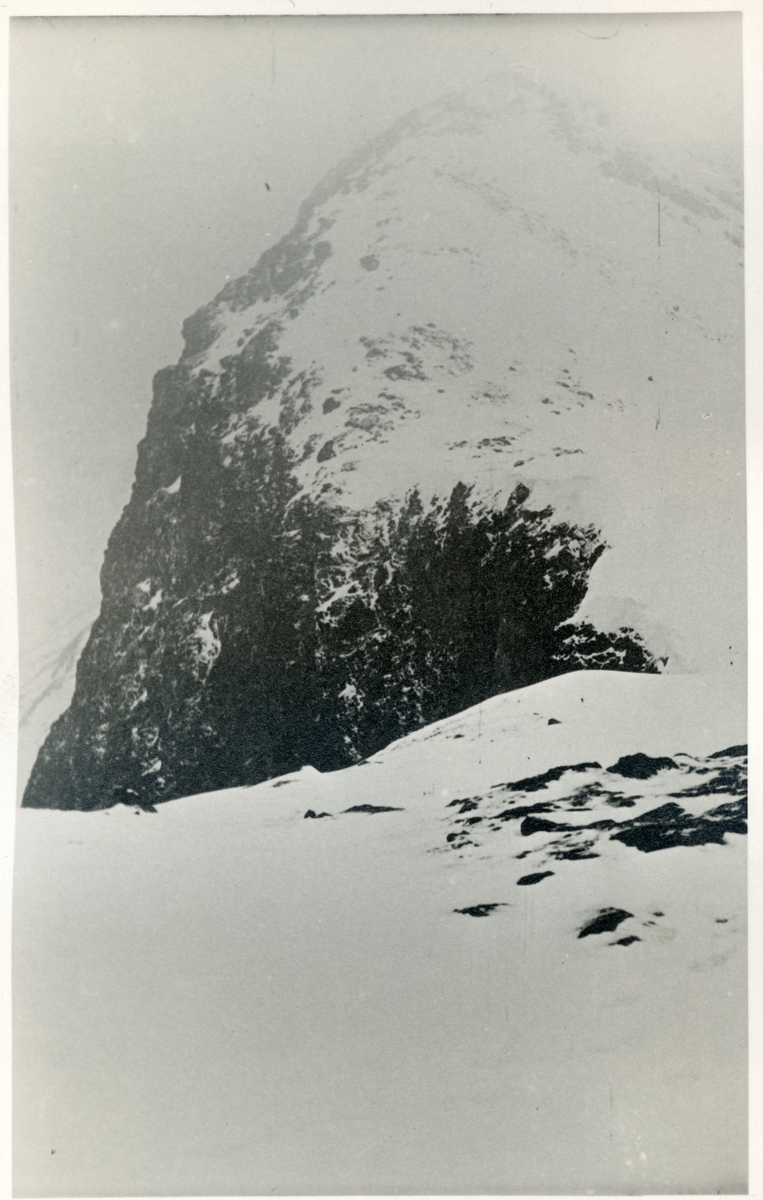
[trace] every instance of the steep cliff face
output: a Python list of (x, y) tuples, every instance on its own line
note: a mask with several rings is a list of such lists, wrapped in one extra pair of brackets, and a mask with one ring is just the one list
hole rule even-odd
[[(623, 148), (587, 110), (573, 113), (520, 70), (408, 116), (326, 177), (302, 208), (293, 230), (184, 325), (185, 350), (178, 364), (159, 372), (131, 499), (109, 541), (102, 572), (103, 605), (78, 666), (75, 696), (42, 747), (23, 800), (27, 806), (95, 809), (122, 801), (144, 806), (192, 792), (252, 782), (308, 764), (327, 770), (360, 760), (402, 734), (499, 693), (581, 666), (649, 671), (733, 640), (744, 587), (730, 531), (741, 522), (741, 281), (737, 214), (731, 194), (701, 181), (692, 186)], [(715, 440), (708, 444), (701, 424), (712, 396)], [(713, 600), (724, 572), (724, 617)], [(696, 605), (697, 574), (705, 571), (703, 602)]]

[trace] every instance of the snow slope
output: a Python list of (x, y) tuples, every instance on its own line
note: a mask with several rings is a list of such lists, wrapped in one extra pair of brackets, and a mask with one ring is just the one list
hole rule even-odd
[[(736, 674), (661, 676), (577, 672), (498, 697), (396, 742), (363, 764), (323, 776), (311, 768), (252, 787), (186, 798), (147, 813), (121, 805), (96, 813), (22, 809), (18, 814), (16, 864), (16, 1193), (21, 1196), (158, 1194), (740, 1192), (746, 1187), (745, 868), (743, 800), (744, 691)], [(655, 818), (645, 842), (644, 815), (669, 803), (679, 807)]]

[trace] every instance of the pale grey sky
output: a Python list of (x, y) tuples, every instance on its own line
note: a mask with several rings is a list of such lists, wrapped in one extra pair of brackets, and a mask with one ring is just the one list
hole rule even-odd
[(18, 568), (22, 666), (45, 646), (61, 645), (98, 610), (98, 571), (109, 533), (129, 497), (137, 443), (143, 434), (154, 372), (179, 357), (181, 322), (289, 229), (299, 204), (321, 175), (355, 147), (410, 108), (517, 61), (537, 67), (559, 92), (588, 95), (647, 144), (713, 142), (738, 154), (741, 137), (741, 22), (737, 14), (579, 16), (132, 18), (29, 18), (11, 23), (12, 351)]

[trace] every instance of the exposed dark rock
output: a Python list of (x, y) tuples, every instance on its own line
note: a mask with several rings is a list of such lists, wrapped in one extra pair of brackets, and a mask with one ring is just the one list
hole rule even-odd
[(600, 769), (600, 764), (596, 762), (587, 762), (578, 764), (555, 767), (541, 774), (502, 785), (507, 791), (524, 791), (529, 792), (543, 789), (551, 782), (558, 781), (566, 772), (581, 772), (591, 769)]
[(531, 816), (526, 816), (522, 822), (520, 829), (521, 836), (529, 836), (537, 832), (548, 831), (553, 832), (573, 829), (574, 827), (567, 824), (562, 824)]
[(678, 792), (669, 793), (673, 798), (706, 796), (718, 794), (728, 794), (747, 797), (747, 774), (746, 763), (740, 763), (721, 769), (713, 776), (702, 783)]
[(619, 908), (606, 908), (599, 911), (596, 917), (586, 923), (581, 929), (578, 935), (579, 938), (614, 931), (622, 921), (634, 915)]
[[(457, 486), (448, 502), (425, 511), (415, 492), (397, 516), (382, 508), (372, 522), (354, 517), (358, 589), (374, 596), (374, 608), (357, 597), (318, 614), (318, 590), (333, 571), (332, 547), (348, 525), (348, 514), (297, 496), (289, 456), (279, 435), (253, 428), (236, 470), (222, 465), (217, 440), (228, 419), (204, 394), (203, 384), (188, 385), (188, 414), (159, 435), (167, 395), (181, 401), (172, 381), (164, 383), (141, 450), (133, 496), (109, 542), (102, 575), (103, 606), (79, 663), (72, 706), (54, 725), (38, 757), (25, 794), (26, 806), (93, 809), (138, 800), (155, 803), (181, 795), (255, 783), (311, 764), (321, 770), (336, 769), (364, 758), (411, 730), (461, 710), (499, 691), (557, 673), (558, 618), (576, 607), (584, 593), (587, 577), (602, 548), (594, 533), (553, 523), (551, 512), (526, 510), (517, 493), (500, 512), (474, 511), (468, 487)], [(511, 608), (533, 615), (532, 652), (510, 670), (497, 648)], [(181, 474), (183, 485), (171, 494), (156, 491)], [(343, 700), (350, 686), (357, 700)]]
[(533, 813), (554, 811), (556, 807), (552, 802), (546, 801), (527, 806), (521, 806), (511, 807), (504, 810), (496, 815), (495, 820), (505, 821), (519, 819), (523, 818)]
[(389, 806), (381, 806), (369, 804), (361, 804), (349, 808), (343, 811), (349, 813), (360, 813), (373, 814), (385, 812), (404, 811), (402, 808)]
[(673, 759), (665, 757), (661, 758), (653, 758), (641, 753), (622, 757), (612, 766), (607, 768), (609, 773), (616, 774), (629, 778), (640, 779), (648, 779), (655, 775), (661, 770), (677, 768), (677, 764)]
[(454, 912), (475, 917), (485, 917), (495, 910), (499, 907), (506, 906), (504, 903), (492, 903), (480, 904), (464, 908), (454, 909)]
[(667, 803), (622, 825), (611, 835), (613, 839), (647, 853), (679, 846), (691, 846), (711, 843), (724, 844), (726, 832), (747, 834), (746, 813), (746, 801), (738, 800), (719, 806), (698, 817), (693, 816), (674, 803)]
[(517, 885), (522, 885), (527, 886), (537, 884), (545, 878), (554, 874), (553, 870), (533, 873), (520, 877), (517, 881)]
[[(665, 774), (662, 792), (665, 802), (628, 820), (618, 821), (607, 815), (608, 809), (634, 807), (645, 799), (638, 791), (613, 791), (608, 782), (611, 773), (594, 764), (557, 768), (519, 782), (531, 791), (543, 790), (552, 782), (565, 781), (566, 771), (590, 770), (594, 778), (567, 794), (557, 794), (532, 804), (513, 804), (499, 808), (504, 794), (520, 784), (496, 784), (483, 796), (453, 800), (447, 807), (457, 807), (459, 814), (453, 823), (459, 827), (445, 836), (447, 844), (458, 851), (471, 844), (484, 844), (486, 834), (498, 833), (508, 823), (518, 822), (520, 837), (548, 834), (535, 843), (535, 848), (524, 851), (514, 857), (536, 856), (542, 861), (582, 861), (600, 856), (609, 837), (643, 852), (710, 843), (723, 844), (727, 833), (746, 834), (746, 763), (725, 752), (701, 758), (681, 754), (679, 765), (672, 759), (651, 759), (635, 755), (637, 771), (649, 770), (655, 780), (668, 763), (674, 764), (671, 774)], [(696, 816), (671, 798), (693, 798), (706, 795), (729, 797), (726, 801)], [(665, 790), (677, 780), (683, 781), (683, 790), (673, 793)], [(595, 818), (580, 824), (581, 815), (591, 811)], [(464, 816), (480, 806), (479, 817)], [(652, 785), (655, 798), (660, 794), (658, 786)]]
[(317, 456), (317, 461), (321, 463), (335, 457), (334, 444), (333, 440), (328, 440), (322, 447)]
[(602, 857), (599, 853), (593, 850), (594, 840), (584, 842), (575, 842), (566, 846), (558, 842), (548, 848), (548, 855), (558, 861), (582, 861)]
[(478, 806), (478, 801), (467, 799), (454, 799), (445, 807), (454, 807), (458, 806), (460, 814), (475, 810)]
[(748, 744), (733, 746), (724, 750), (718, 751), (710, 755), (709, 758), (714, 759), (728, 757), (746, 757), (748, 753)]
[(633, 672), (657, 673), (663, 664), (663, 660), (659, 660), (650, 652), (637, 632), (631, 628), (623, 627), (616, 633), (605, 633), (586, 623), (565, 626), (559, 631), (562, 636), (559, 653), (569, 665), (567, 669), (623, 670)]

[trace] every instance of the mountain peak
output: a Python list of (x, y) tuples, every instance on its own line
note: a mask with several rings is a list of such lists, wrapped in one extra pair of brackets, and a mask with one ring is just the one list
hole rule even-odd
[(159, 373), (131, 501), (110, 539), (102, 576), (103, 608), (80, 662), (73, 705), (52, 729), (30, 780), (25, 804), (82, 807), (166, 799), (191, 791), (257, 780), (311, 763), (324, 770), (358, 760), (407, 732), (499, 692), (582, 666), (635, 670), (722, 666), (744, 627), (742, 551), (728, 531), (742, 526), (742, 295), (733, 196), (718, 181), (698, 186), (698, 166), (669, 172), (648, 152), (628, 147), (591, 107), (566, 103), (524, 66), (516, 66), (404, 116), (326, 175), (301, 207), (292, 230), (183, 325), (185, 348), (178, 364)]

